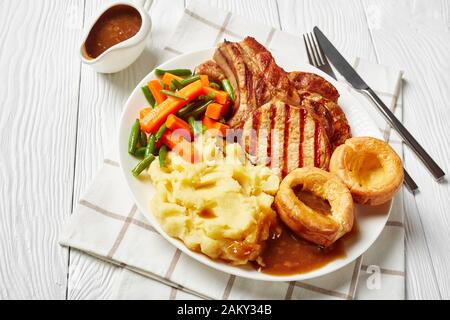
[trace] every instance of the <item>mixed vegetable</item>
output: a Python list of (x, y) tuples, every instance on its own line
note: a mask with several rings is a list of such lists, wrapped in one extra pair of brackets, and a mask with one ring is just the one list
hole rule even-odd
[(160, 78), (149, 81), (147, 85), (141, 88), (149, 106), (140, 110), (139, 117), (132, 126), (128, 144), (128, 153), (141, 160), (131, 172), (135, 177), (139, 176), (152, 162), (158, 156), (161, 168), (165, 166), (166, 156), (169, 149), (175, 152), (187, 161), (193, 162), (198, 159), (193, 141), (195, 136), (202, 134), (209, 129), (215, 129), (219, 135), (224, 136), (229, 128), (226, 121), (231, 109), (231, 105), (235, 99), (234, 91), (229, 81), (225, 79), (220, 84), (209, 80), (208, 76), (194, 74), (188, 69), (182, 69), (166, 70), (156, 69), (155, 74)]

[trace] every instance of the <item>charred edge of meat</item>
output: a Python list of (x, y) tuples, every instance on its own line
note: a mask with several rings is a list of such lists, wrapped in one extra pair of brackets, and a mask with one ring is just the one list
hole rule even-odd
[(219, 83), (223, 80), (227, 78), (225, 75), (224, 71), (220, 68), (216, 62), (212, 60), (208, 60), (201, 64), (196, 67), (195, 70), (196, 74), (208, 75), (209, 80)]
[(289, 72), (289, 78), (292, 82), (297, 90), (304, 91), (316, 93), (334, 102), (338, 102), (339, 94), (336, 88), (328, 81), (322, 77), (316, 74), (304, 72)]

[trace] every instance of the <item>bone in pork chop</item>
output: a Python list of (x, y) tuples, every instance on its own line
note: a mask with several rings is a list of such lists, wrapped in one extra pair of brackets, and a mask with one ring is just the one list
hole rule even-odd
[(283, 102), (279, 101), (277, 102), (270, 102), (262, 106), (245, 121), (240, 141), (244, 148), (252, 157), (253, 163), (264, 165), (274, 169), (283, 177), (296, 168), (308, 166), (314, 166), (327, 170), (331, 153), (331, 148), (326, 131), (317, 117), (305, 108), (301, 107), (292, 106)]
[(276, 64), (273, 57), (269, 51), (252, 37), (246, 37), (243, 41), (236, 43), (226, 41), (218, 45), (213, 58), (230, 82), (235, 92), (236, 98), (234, 102), (234, 106), (233, 115), (228, 123), (232, 127), (238, 127), (242, 126), (244, 122), (254, 111), (267, 102), (279, 100), (290, 104), (297, 105), (300, 103), (300, 97), (288, 77), (288, 73), (286, 72)]
[(196, 67), (195, 72), (197, 74), (207, 75), (209, 79), (210, 80), (219, 83), (223, 80), (227, 78), (226, 77), (222, 69), (218, 66), (216, 62), (212, 60), (208, 60)]
[(313, 73), (299, 72), (290, 72), (289, 77), (296, 89), (297, 89), (302, 101), (302, 106), (309, 106), (319, 115), (320, 115), (329, 122), (328, 131), (330, 140), (333, 146), (333, 149), (345, 142), (345, 140), (351, 137), (351, 130), (345, 115), (343, 111), (337, 103), (339, 96), (337, 89), (332, 84), (322, 77)]

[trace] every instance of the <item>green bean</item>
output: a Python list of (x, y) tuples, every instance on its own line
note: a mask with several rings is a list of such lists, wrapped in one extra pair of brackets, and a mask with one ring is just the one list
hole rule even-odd
[(229, 80), (228, 79), (224, 79), (223, 81), (222, 79), (222, 85), (224, 89), (228, 94), (231, 100), (233, 101), (235, 100), (235, 96), (234, 91)]
[(176, 112), (175, 114), (177, 117), (184, 118), (184, 116), (188, 113), (200, 103), (196, 102), (192, 102), (190, 103), (189, 103), (184, 107)]
[(188, 117), (192, 116), (195, 119), (199, 119), (201, 115), (203, 115), (206, 111), (208, 105), (212, 103), (213, 100), (210, 100), (206, 102), (186, 115)]
[(221, 88), (221, 86), (215, 82), (211, 82), (210, 81), (209, 86), (215, 89), (220, 90)]
[(215, 98), (215, 94), (216, 93), (212, 92), (207, 95), (202, 95), (197, 98), (199, 100), (207, 101), (212, 100)]
[(200, 80), (200, 76), (198, 75), (194, 76), (192, 76), (184, 79), (180, 81), (180, 83), (183, 87), (188, 85), (189, 84), (194, 82)]
[(169, 89), (173, 91), (174, 90), (179, 90), (183, 88), (183, 86), (180, 81), (176, 80), (178, 79), (173, 79), (171, 85), (170, 84)]
[(183, 97), (182, 96), (175, 93), (171, 91), (167, 90), (161, 90), (159, 91), (165, 95), (170, 96), (183, 100), (187, 100), (187, 98)]
[(134, 155), (135, 157), (143, 159), (145, 157), (146, 147), (141, 147), (136, 150)]
[(156, 138), (154, 134), (151, 134), (149, 138), (147, 146), (145, 150), (145, 157), (150, 156), (148, 155), (153, 154), (155, 146)]
[(160, 139), (167, 128), (165, 124), (163, 124), (158, 130), (156, 133), (155, 138), (156, 142), (157, 141)]
[(191, 115), (188, 119), (189, 124), (194, 134), (194, 136), (201, 134), (204, 132), (202, 123), (200, 121), (196, 121), (194, 117), (192, 116)]
[(192, 75), (192, 71), (188, 69), (177, 69), (167, 70), (159, 69), (155, 69), (155, 75), (158, 76), (162, 76), (166, 73), (170, 73), (174, 75), (181, 76), (188, 76)]
[(151, 154), (152, 155), (150, 155), (146, 157), (142, 160), (132, 169), (132, 173), (134, 177), (138, 177), (142, 171), (143, 171), (148, 168), (151, 163), (155, 158), (155, 156)]
[(153, 96), (148, 86), (142, 86), (141, 89), (146, 99), (153, 108), (156, 106), (156, 101)]
[(147, 145), (147, 136), (145, 132), (141, 131), (140, 133), (139, 140), (139, 146), (142, 147), (146, 147)]
[(131, 132), (129, 138), (128, 146), (128, 150), (129, 154), (134, 155), (134, 154), (136, 150), (137, 143), (139, 139), (140, 131), (140, 126), (139, 119), (136, 119), (131, 129)]
[(160, 167), (164, 167), (166, 163), (167, 148), (167, 146), (166, 145), (162, 145), (159, 151), (159, 159)]

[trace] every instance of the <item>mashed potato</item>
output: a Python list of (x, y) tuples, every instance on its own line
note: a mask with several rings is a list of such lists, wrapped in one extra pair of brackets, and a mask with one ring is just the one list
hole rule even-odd
[(279, 179), (269, 168), (262, 166), (254, 166), (247, 162), (239, 144), (228, 144), (225, 149), (225, 156), (216, 145), (214, 138), (196, 144), (201, 150), (203, 161), (193, 164), (185, 161), (173, 153), (169, 151), (166, 168), (160, 168), (158, 161), (154, 161), (149, 168), (151, 179), (157, 190), (156, 194), (151, 203), (151, 209), (165, 231), (171, 236), (182, 240), (189, 249), (201, 252), (214, 259), (223, 259), (236, 264), (244, 264), (258, 257), (262, 249), (262, 243), (269, 237), (269, 229), (275, 222), (276, 214), (271, 207), (279, 185)]

